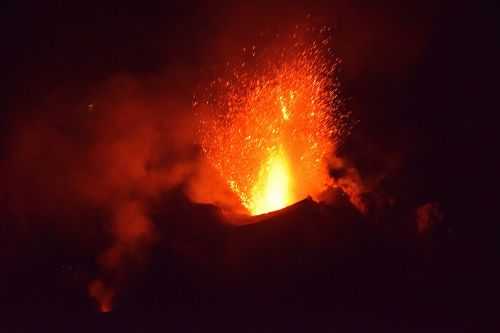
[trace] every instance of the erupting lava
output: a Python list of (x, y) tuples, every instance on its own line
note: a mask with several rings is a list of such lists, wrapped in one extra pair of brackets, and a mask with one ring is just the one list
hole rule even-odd
[[(282, 208), (293, 203), (292, 189), (291, 184), (292, 180), (286, 154), (281, 147), (273, 146), (270, 151), (268, 159), (261, 165), (257, 179), (251, 191), (251, 200), (243, 202), (252, 214), (259, 214), (268, 212)], [(232, 189), (238, 193), (237, 188), (233, 184)]]
[(304, 43), (294, 40), (290, 47), (280, 49), (277, 56), (255, 57), (255, 46), (252, 50), (254, 63), (243, 63), (230, 67), (230, 76), (213, 81), (209, 89), (209, 97), (204, 101), (196, 101), (195, 105), (206, 107), (201, 117), (200, 141), (203, 152), (208, 161), (226, 181), (231, 190), (238, 195), (242, 203), (253, 216), (283, 208), (309, 196), (315, 196), (325, 189), (329, 182), (327, 158), (333, 151), (338, 138), (345, 127), (339, 111), (338, 86), (334, 76), (337, 63), (325, 48), (329, 41)]

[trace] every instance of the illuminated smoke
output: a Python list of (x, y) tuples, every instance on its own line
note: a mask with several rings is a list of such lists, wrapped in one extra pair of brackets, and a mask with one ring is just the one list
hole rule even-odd
[[(99, 93), (91, 97), (92, 108), (86, 103), (66, 108), (56, 108), (58, 98), (50, 104), (51, 108), (38, 113), (31, 120), (21, 117), (13, 125), (12, 134), (9, 138), (7, 156), (0, 164), (8, 172), (3, 174), (2, 182), (10, 200), (9, 209), (14, 217), (34, 224), (42, 223), (44, 217), (50, 217), (50, 221), (61, 221), (53, 225), (71, 237), (79, 237), (71, 230), (83, 230), (83, 234), (96, 229), (95, 224), (103, 224), (102, 232), (108, 232), (106, 244), (86, 244), (100, 252), (97, 257), (98, 271), (88, 282), (87, 290), (103, 312), (111, 311), (115, 297), (126, 285), (130, 271), (142, 266), (148, 257), (149, 251), (157, 236), (148, 210), (151, 203), (162, 193), (184, 182), (195, 169), (191, 152), (193, 148), (193, 131), (189, 126), (194, 122), (189, 112), (189, 98), (182, 105), (174, 94), (160, 96), (149, 92), (135, 79), (117, 77), (97, 86)], [(101, 218), (86, 218), (77, 216), (79, 212), (95, 211)], [(91, 235), (90, 243), (96, 243), (103, 235)], [(162, 87), (170, 87), (170, 83), (164, 86), (162, 82), (157, 83)]]
[(416, 216), (417, 228), (418, 234), (422, 235), (426, 235), (430, 233), (438, 224), (442, 222), (444, 216), (441, 208), (438, 202), (429, 202), (418, 207), (416, 211)]

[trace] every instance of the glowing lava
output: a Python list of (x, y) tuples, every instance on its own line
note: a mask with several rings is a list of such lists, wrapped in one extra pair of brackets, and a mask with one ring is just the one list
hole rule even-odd
[(342, 133), (345, 127), (338, 109), (339, 104), (337, 83), (334, 77), (336, 64), (325, 50), (326, 43), (301, 43), (294, 39), (292, 44), (273, 53), (268, 53), (265, 58), (255, 58), (253, 63), (243, 63), (233, 66), (231, 73), (212, 82), (206, 100), (197, 100), (194, 105), (202, 108), (201, 116), (200, 141), (204, 155), (217, 172), (225, 179), (232, 191), (238, 195), (242, 203), (253, 216), (283, 208), (309, 196), (315, 197), (329, 185), (327, 158), (334, 151), (336, 140)]
[(292, 192), (291, 185), (292, 179), (286, 153), (280, 148), (273, 147), (268, 160), (262, 165), (256, 182), (252, 189), (252, 199), (247, 206), (250, 212), (254, 215), (265, 213), (283, 208), (294, 202)]

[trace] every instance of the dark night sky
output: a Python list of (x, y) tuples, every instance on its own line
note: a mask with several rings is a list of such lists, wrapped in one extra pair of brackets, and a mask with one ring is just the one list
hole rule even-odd
[[(122, 74), (148, 83), (164, 76), (169, 78), (169, 90), (188, 113), (192, 94), (217, 62), (254, 39), (259, 32), (268, 33), (302, 19), (310, 12), (314, 21), (334, 27), (333, 43), (337, 54), (343, 61), (340, 78), (347, 107), (359, 122), (339, 152), (358, 168), (362, 176), (371, 181), (384, 174), (384, 180), (376, 189), (399, 199), (397, 211), (383, 213), (392, 227), (417, 207), (427, 202), (439, 202), (445, 215), (445, 231), (432, 247), (441, 249), (437, 262), (460, 262), (460, 256), (470, 256), (463, 265), (454, 266), (444, 276), (454, 276), (470, 270), (467, 266), (474, 261), (477, 275), (468, 274), (455, 284), (472, 289), (486, 281), (481, 278), (495, 261), (495, 215), (490, 216), (496, 191), (494, 167), (487, 158), (496, 154), (494, 120), (496, 105), (490, 102), (497, 86), (491, 63), (499, 57), (495, 45), (493, 11), (472, 1), (340, 1), (290, 5), (285, 2), (258, 1), (253, 4), (161, 1), (134, 3), (39, 1), (8, 1), (2, 11), (3, 34), (2, 61), (3, 65), (2, 96), (0, 151), (3, 179), (19, 177), (18, 166), (10, 163), (11, 148), (21, 124), (37, 119), (52, 119), (59, 109), (77, 110), (91, 103), (101, 83)], [(67, 301), (74, 314), (95, 310), (86, 297), (85, 283), (95, 266), (95, 257), (106, 240), (106, 227), (93, 224), (84, 231), (62, 226), (59, 216), (13, 212), (10, 187), (1, 197), (5, 205), (0, 241), (8, 249), (0, 256), (7, 273), (0, 281), (7, 290), (6, 302), (0, 306), (24, 313), (38, 311), (37, 305), (54, 303), (58, 312)], [(169, 255), (152, 254), (152, 262), (176, 267), (179, 277), (151, 263), (125, 299), (123, 308), (138, 311), (131, 303), (152, 300), (136, 296), (141, 293), (150, 294), (163, 284), (155, 273), (173, 284), (181, 280), (190, 301), (197, 298), (187, 282), (199, 272), (168, 250)], [(207, 212), (170, 193), (162, 204), (168, 212), (170, 206), (181, 205), (177, 219), (204, 219)], [(176, 302), (183, 303), (180, 318), (195, 307), (201, 312), (208, 303), (184, 304), (178, 294), (171, 303), (159, 302), (156, 309), (174, 309)], [(58, 286), (59, 280), (64, 286), (68, 268), (84, 271), (67, 288)], [(76, 219), (101, 220), (100, 213), (87, 209)], [(478, 307), (487, 304), (486, 299), (471, 297)], [(77, 125), (71, 137), (84, 140)], [(78, 123), (76, 116), (65, 116), (69, 123)], [(494, 289), (485, 286), (480, 292), (493, 293)], [(363, 265), (374, 259), (369, 256), (359, 262)], [(163, 295), (169, 296), (170, 287), (163, 287)], [(160, 242), (158, 252), (170, 246)], [(29, 192), (29, 181), (20, 184)], [(366, 270), (347, 270), (355, 275)], [(255, 284), (248, 290), (258, 290), (261, 285)], [(418, 304), (433, 303), (430, 291), (431, 298)], [(433, 276), (433, 266), (425, 274)], [(345, 273), (344, 282), (350, 280), (349, 273)], [(435, 319), (427, 319), (431, 328)], [(63, 234), (73, 235), (66, 241)], [(44, 196), (35, 190), (33, 196)], [(329, 283), (323, 277), (321, 286)], [(465, 295), (475, 295), (473, 289)], [(285, 311), (277, 317), (287, 317)]]

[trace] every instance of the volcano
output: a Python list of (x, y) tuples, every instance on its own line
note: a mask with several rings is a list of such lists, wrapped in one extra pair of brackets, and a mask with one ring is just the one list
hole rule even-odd
[[(168, 195), (169, 205), (155, 207), (153, 221), (162, 237), (154, 246), (148, 265), (139, 271), (128, 272), (127, 282), (114, 301), (112, 313), (107, 314), (116, 327), (128, 328), (122, 320), (124, 315), (138, 319), (134, 325), (154, 329), (166, 320), (179, 329), (188, 318), (197, 318), (194, 326), (200, 328), (224, 314), (226, 322), (236, 325), (252, 319), (250, 326), (281, 323), (291, 331), (301, 331), (305, 326), (290, 324), (288, 316), (299, 316), (308, 327), (311, 321), (320, 327), (330, 322), (335, 328), (350, 327), (381, 327), (385, 330), (418, 327), (422, 315), (433, 316), (432, 320), (448, 321), (459, 308), (453, 307), (443, 311), (442, 305), (458, 291), (453, 284), (443, 288), (442, 282), (455, 277), (460, 266), (450, 266), (448, 255), (434, 246), (436, 240), (429, 242), (419, 238), (414, 224), (396, 234), (377, 225), (375, 219), (362, 215), (341, 192), (335, 206), (306, 199), (281, 210), (259, 216), (244, 216), (245, 224), (226, 223), (221, 219), (226, 218), (216, 206), (194, 204), (180, 193)], [(95, 311), (95, 305), (84, 295), (69, 300), (63, 297), (65, 290), (89, 273), (89, 266), (74, 253), (71, 258), (72, 266), (56, 273), (49, 271), (23, 292), (10, 296), (12, 304), (20, 305), (33, 298), (32, 291), (44, 291), (30, 307), (38, 307), (45, 303), (47, 311), (69, 309), (75, 314), (85, 311)], [(63, 254), (52, 254), (53, 262), (64, 262)], [(55, 238), (55, 244), (64, 242), (62, 234), (60, 239)], [(434, 262), (428, 262), (431, 248)], [(81, 327), (91, 327), (92, 320)], [(168, 226), (161, 222), (169, 218)], [(25, 282), (18, 280), (19, 288)], [(446, 262), (447, 269), (440, 268)], [(62, 286), (56, 281), (65, 281)]]
[(488, 119), (497, 107), (495, 75), (491, 75), (498, 53), (483, 46), (496, 44), (494, 8), (483, 10), (481, 2), (434, 1), (263, 1), (188, 1), (118, 2), (10, 1), (3, 9), (5, 72), (1, 92), (5, 106), (0, 109), (0, 332), (255, 332), (495, 332), (498, 325), (498, 239), (494, 179), (496, 119)]

